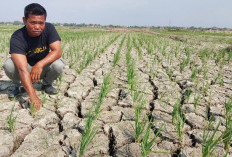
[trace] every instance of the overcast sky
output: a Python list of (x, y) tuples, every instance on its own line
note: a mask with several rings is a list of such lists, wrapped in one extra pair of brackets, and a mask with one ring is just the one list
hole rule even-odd
[(21, 21), (23, 16), (24, 7), (28, 4), (34, 2), (39, 3), (44, 6), (48, 13), (47, 22), (71, 23), (75, 23), (98, 24), (107, 25), (111, 24), (116, 25), (124, 25), (129, 26), (133, 25), (144, 26), (175, 26), (188, 27), (192, 26), (199, 27), (223, 27), (232, 28), (232, 0), (33, 0), (0, 0), (0, 22), (4, 20), (4, 22), (17, 20)]

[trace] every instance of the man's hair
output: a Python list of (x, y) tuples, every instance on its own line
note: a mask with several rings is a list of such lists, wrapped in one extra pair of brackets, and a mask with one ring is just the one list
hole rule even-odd
[(27, 20), (29, 16), (29, 14), (38, 15), (45, 15), (45, 20), (47, 16), (47, 15), (46, 11), (44, 7), (37, 3), (32, 3), (28, 5), (27, 5), (24, 10), (24, 16)]

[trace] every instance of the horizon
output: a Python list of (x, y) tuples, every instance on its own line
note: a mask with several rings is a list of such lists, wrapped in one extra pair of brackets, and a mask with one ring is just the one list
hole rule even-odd
[[(44, 0), (38, 0), (34, 3), (38, 3), (45, 7), (48, 14), (47, 21), (53, 23), (99, 24), (102, 25), (137, 26), (142, 27), (140, 26), (152, 27), (150, 26), (161, 27), (193, 27), (210, 28), (214, 27), (223, 28), (232, 28), (232, 22), (227, 15), (232, 15), (232, 9), (230, 9), (232, 2), (225, 0), (218, 1), (216, 0), (206, 0), (202, 1), (198, 0), (194, 1), (178, 0), (174, 2), (170, 0), (146, 0), (142, 1), (136, 0), (129, 0), (125, 1), (121, 0), (116, 1), (102, 0), (95, 1), (93, 0), (82, 1), (78, 0), (70, 0), (64, 1), (60, 0), (56, 0), (56, 3)], [(15, 0), (10, 0), (1, 2), (0, 11), (0, 15), (9, 15), (0, 17), (0, 22), (22, 21), (24, 7), (35, 1), (29, 0), (23, 1), (23, 2)], [(9, 3), (13, 4), (9, 10)]]
[[(76, 26), (80, 25), (84, 25), (88, 26), (93, 25), (98, 25), (104, 27), (110, 26), (117, 27), (117, 26), (120, 27), (137, 27), (141, 28), (142, 27), (147, 28), (151, 27), (156, 28), (158, 27), (163, 28), (189, 28), (193, 27), (195, 29), (210, 29), (214, 28), (223, 29), (228, 29), (232, 30), (232, 28), (224, 27), (215, 27), (217, 26), (209, 27), (198, 27), (192, 26), (188, 27), (180, 26), (149, 26), (143, 25), (145, 26), (140, 25), (142, 26), (132, 25), (114, 25), (110, 24), (106, 25), (97, 24), (89, 23), (90, 24), (86, 23), (62, 23), (56, 22), (58, 23), (48, 22), (54, 24), (55, 25), (65, 26), (69, 27), (67, 26), (72, 26), (72, 24), (76, 25)], [(0, 21), (0, 24), (5, 24), (20, 25), (24, 25), (23, 22), (19, 21), (5, 21), (7, 22)], [(20, 24), (14, 24), (14, 22), (20, 22)], [(47, 22), (49, 21), (45, 21)]]

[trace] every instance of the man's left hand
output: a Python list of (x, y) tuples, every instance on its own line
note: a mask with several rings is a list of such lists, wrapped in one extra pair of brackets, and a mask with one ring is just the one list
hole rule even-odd
[(33, 83), (36, 82), (37, 82), (41, 79), (40, 78), (43, 68), (38, 62), (37, 64), (35, 64), (32, 68), (30, 73), (31, 79)]

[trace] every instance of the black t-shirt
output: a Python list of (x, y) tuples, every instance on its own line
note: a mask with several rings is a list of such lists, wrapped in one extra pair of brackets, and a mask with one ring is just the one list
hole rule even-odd
[(34, 37), (30, 37), (27, 32), (26, 27), (26, 26), (14, 32), (11, 37), (10, 44), (10, 54), (13, 53), (22, 54), (26, 55), (27, 60), (30, 65), (32, 66), (36, 64), (39, 61), (46, 57), (50, 50), (49, 48), (49, 44), (61, 39), (57, 32), (55, 28), (52, 24), (46, 22), (45, 25), (45, 27), (43, 31), (40, 36)]

